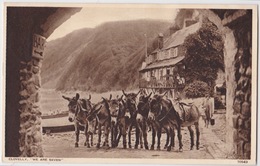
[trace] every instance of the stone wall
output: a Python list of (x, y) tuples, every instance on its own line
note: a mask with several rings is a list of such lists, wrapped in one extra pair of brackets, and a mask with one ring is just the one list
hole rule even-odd
[[(230, 149), (229, 153), (230, 157), (242, 159), (250, 159), (251, 153), (251, 109), (252, 67), (252, 11), (248, 10), (239, 10), (231, 12), (227, 11), (223, 14), (222, 21), (223, 26), (228, 28), (228, 30), (222, 31), (224, 35), (225, 41), (225, 55), (224, 59), (225, 63), (226, 80), (227, 86), (227, 112), (226, 116), (227, 124), (227, 134), (226, 138), (227, 142), (227, 149)], [(219, 11), (214, 11), (217, 13)], [(229, 146), (233, 146), (230, 148)]]
[(214, 9), (210, 10), (199, 10), (199, 12), (205, 16), (216, 25), (222, 34), (225, 44), (224, 53), (226, 88), (227, 86), (226, 99), (227, 103), (226, 104), (226, 119), (227, 123), (226, 128), (227, 133), (226, 136), (226, 148), (229, 158), (250, 159), (251, 151), (251, 99), (252, 77), (252, 10), (229, 10)]
[(41, 117), (40, 106), (39, 102), (40, 98), (39, 90), (41, 86), (40, 70), (42, 61), (33, 57), (30, 61), (24, 62), (26, 61), (21, 61), (20, 66), (20, 79), (21, 83), (19, 95), (20, 95), (19, 108), (20, 113), (21, 111), (20, 118), (20, 132), (19, 130), (20, 136), (19, 145), (22, 157), (43, 156), (43, 151), (41, 145), (42, 138)]
[(237, 52), (235, 56), (235, 60), (234, 64), (235, 70), (235, 80), (237, 84), (234, 101), (234, 106), (233, 104), (234, 111), (233, 126), (236, 130), (235, 138), (233, 138), (236, 143), (237, 153), (237, 157), (243, 159), (249, 159), (251, 154), (251, 91), (252, 81), (251, 83), (252, 77), (252, 28), (252, 17), (245, 21), (241, 22), (240, 26), (236, 26), (236, 29), (234, 29), (235, 38), (238, 43), (237, 48)]
[(42, 136), (41, 129), (41, 115), (39, 103), (40, 97), (39, 93), (41, 84), (40, 77), (41, 60), (34, 58), (32, 49), (33, 41), (33, 35), (38, 34), (47, 39), (55, 29), (77, 12), (78, 12), (82, 9), (80, 8), (37, 7), (7, 7), (7, 22), (6, 51), (6, 97), (5, 120), (5, 157), (33, 157), (38, 157), (43, 156), (43, 151), (41, 145)]

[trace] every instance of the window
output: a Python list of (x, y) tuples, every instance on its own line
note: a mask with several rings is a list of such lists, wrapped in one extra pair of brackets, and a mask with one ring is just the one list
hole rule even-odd
[(166, 80), (169, 80), (170, 70), (171, 69), (167, 69), (166, 72)]
[(163, 80), (163, 71), (164, 70), (160, 69), (160, 80)]
[(176, 46), (175, 48), (171, 48), (171, 56), (173, 57), (177, 57), (178, 55), (178, 48)]

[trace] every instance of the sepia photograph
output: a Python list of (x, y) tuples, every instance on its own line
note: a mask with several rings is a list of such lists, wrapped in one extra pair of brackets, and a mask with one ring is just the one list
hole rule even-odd
[(2, 151), (3, 162), (12, 163), (36, 162), (41, 163), (76, 163), (169, 164), (255, 164), (257, 151), (257, 35), (257, 5), (188, 5), (160, 4), (100, 4), (10, 3), (4, 3), (4, 58), (3, 62), (4, 76), (2, 126), (3, 130)]

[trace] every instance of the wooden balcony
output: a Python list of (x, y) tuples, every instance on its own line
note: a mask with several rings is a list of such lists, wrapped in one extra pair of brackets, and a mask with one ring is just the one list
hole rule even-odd
[(140, 79), (139, 82), (139, 88), (156, 89), (169, 89), (184, 88), (185, 85), (183, 84), (179, 84), (174, 82), (174, 80), (156, 80), (155, 78), (148, 81), (144, 79)]

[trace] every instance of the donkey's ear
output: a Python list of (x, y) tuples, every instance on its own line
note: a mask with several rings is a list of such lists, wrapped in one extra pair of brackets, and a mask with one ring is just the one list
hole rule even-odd
[(123, 94), (123, 95), (127, 96), (127, 95), (124, 90), (122, 90)]
[(89, 99), (87, 100), (91, 100), (91, 95), (89, 93)]
[(121, 95), (121, 97), (119, 99), (121, 102), (123, 98), (123, 95)]
[(64, 99), (70, 101), (72, 99), (68, 98), (70, 97), (62, 96)]
[(78, 100), (80, 96), (77, 92), (76, 94), (76, 98), (74, 99)]
[(146, 97), (149, 98), (150, 98), (152, 94), (152, 92)]
[(162, 95), (160, 96), (163, 97), (169, 92), (167, 91)]
[(142, 90), (140, 90), (139, 89), (138, 93), (135, 94), (136, 97), (141, 91)]
[(110, 94), (109, 100), (113, 99), (112, 98), (112, 94)]

